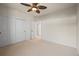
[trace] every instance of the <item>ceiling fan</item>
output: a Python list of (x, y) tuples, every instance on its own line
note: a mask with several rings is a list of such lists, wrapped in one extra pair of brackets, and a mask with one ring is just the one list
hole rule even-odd
[(39, 14), (40, 13), (40, 9), (42, 9), (42, 10), (47, 8), (47, 7), (42, 5), (38, 5), (38, 3), (32, 3), (32, 5), (25, 3), (21, 3), (22, 5), (30, 7), (31, 8), (27, 10), (27, 12), (34, 11)]

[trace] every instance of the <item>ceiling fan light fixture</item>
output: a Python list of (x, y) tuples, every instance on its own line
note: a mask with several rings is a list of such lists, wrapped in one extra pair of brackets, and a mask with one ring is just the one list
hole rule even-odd
[(34, 7), (33, 6), (32, 11), (36, 11), (38, 9)]
[(47, 7), (42, 5), (38, 5), (38, 3), (32, 3), (32, 5), (25, 3), (21, 3), (22, 5), (30, 7), (31, 8), (26, 11), (28, 12), (33, 11), (39, 14), (40, 13), (40, 9), (43, 10), (43, 9), (47, 9)]

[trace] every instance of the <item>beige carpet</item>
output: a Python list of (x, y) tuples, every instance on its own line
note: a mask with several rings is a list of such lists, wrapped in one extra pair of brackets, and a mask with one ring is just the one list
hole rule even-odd
[(0, 55), (7, 56), (77, 56), (78, 55), (76, 49), (74, 48), (69, 47), (62, 45), (61, 45), (54, 43), (49, 42), (42, 40), (38, 40), (34, 39), (36, 40), (31, 40), (25, 41), (12, 45), (1, 48), (0, 49)]

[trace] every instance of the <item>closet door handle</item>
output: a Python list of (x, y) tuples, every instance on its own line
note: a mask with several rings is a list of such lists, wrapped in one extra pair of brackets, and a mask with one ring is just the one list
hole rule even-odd
[(0, 32), (1, 35), (3, 33), (1, 32)]
[(26, 32), (25, 29), (24, 32)]
[(30, 31), (33, 32), (33, 30)]

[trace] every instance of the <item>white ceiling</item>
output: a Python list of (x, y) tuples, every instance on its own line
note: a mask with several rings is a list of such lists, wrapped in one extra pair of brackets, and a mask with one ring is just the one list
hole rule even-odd
[(42, 12), (39, 14), (34, 13), (36, 12), (27, 12), (27, 11), (29, 7), (24, 6), (18, 3), (5, 3), (7, 4), (3, 4), (3, 5), (13, 8), (15, 8), (24, 12), (35, 15), (42, 16), (40, 15), (45, 15), (49, 13), (53, 12), (67, 8), (68, 8), (72, 7), (76, 5), (75, 3), (41, 3), (38, 5), (43, 5), (47, 6), (47, 9), (43, 10), (39, 10)]

